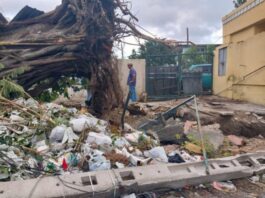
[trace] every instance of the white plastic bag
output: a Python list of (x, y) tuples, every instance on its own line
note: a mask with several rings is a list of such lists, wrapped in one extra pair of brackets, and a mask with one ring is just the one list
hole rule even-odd
[(133, 143), (138, 143), (139, 137), (144, 133), (140, 132), (133, 132), (135, 133), (131, 133), (125, 134), (125, 139), (130, 142)]
[(65, 144), (67, 142), (70, 144), (74, 143), (74, 141), (79, 139), (79, 137), (73, 132), (72, 128), (68, 127), (65, 131), (64, 136), (62, 142), (62, 144)]
[(75, 132), (80, 133), (84, 130), (89, 129), (87, 128), (92, 128), (94, 129), (98, 132), (105, 132), (108, 124), (106, 121), (100, 120), (94, 117), (88, 117), (84, 115), (82, 115), (78, 117), (80, 118), (74, 119), (73, 118), (70, 122), (70, 126), (71, 124), (72, 128)]
[(51, 131), (50, 137), (49, 135), (49, 138), (51, 142), (52, 143), (56, 142), (60, 142), (62, 141), (67, 127), (65, 125), (61, 125), (56, 127)]
[(167, 163), (168, 162), (168, 158), (165, 151), (163, 147), (156, 147), (148, 151), (145, 151), (144, 154), (146, 157), (152, 157), (150, 158), (155, 159), (159, 161)]
[(98, 145), (102, 145), (106, 144), (108, 145), (112, 144), (112, 141), (110, 137), (105, 135), (101, 133), (90, 132), (88, 135), (86, 142), (89, 144), (96, 143)]
[(121, 137), (117, 139), (116, 139), (114, 143), (114, 145), (118, 148), (122, 149), (123, 147), (127, 147), (132, 146), (130, 144), (125, 138)]

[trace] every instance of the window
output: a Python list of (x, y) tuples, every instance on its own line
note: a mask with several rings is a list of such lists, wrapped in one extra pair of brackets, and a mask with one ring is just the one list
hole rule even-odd
[(219, 58), (218, 71), (218, 75), (221, 76), (225, 76), (226, 74), (227, 57), (227, 48), (223, 48), (219, 50)]

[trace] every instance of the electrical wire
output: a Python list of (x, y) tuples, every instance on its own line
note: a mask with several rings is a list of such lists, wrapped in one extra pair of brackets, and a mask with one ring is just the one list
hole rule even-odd
[(138, 24), (134, 24), (141, 29), (155, 38), (157, 38), (157, 36), (144, 28)]
[[(90, 191), (88, 191), (77, 188), (78, 187), (83, 187), (85, 186), (81, 185), (83, 186), (75, 184), (65, 181), (61, 178), (58, 176), (57, 177), (62, 184), (66, 187), (70, 189), (71, 189), (84, 193), (94, 194)], [(103, 191), (93, 193), (95, 194), (93, 195), (99, 195), (110, 191), (114, 188), (109, 188)], [(69, 185), (67, 184), (71, 184), (71, 186)], [(76, 187), (72, 187), (74, 186), (78, 186)]]

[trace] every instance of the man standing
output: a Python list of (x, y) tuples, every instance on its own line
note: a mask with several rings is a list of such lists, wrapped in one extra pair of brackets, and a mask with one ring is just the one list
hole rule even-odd
[(137, 101), (136, 88), (135, 89), (136, 85), (136, 79), (137, 75), (136, 71), (133, 67), (133, 64), (129, 63), (131, 64), (128, 64), (128, 67), (130, 71), (129, 72), (127, 83), (127, 84), (129, 87), (130, 94), (130, 98), (132, 102), (136, 102)]

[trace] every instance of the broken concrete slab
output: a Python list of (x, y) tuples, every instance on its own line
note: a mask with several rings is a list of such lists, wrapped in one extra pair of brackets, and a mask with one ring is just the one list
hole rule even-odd
[(234, 145), (239, 146), (243, 146), (245, 143), (244, 139), (234, 135), (230, 135), (226, 137), (228, 138), (228, 140)]
[[(219, 128), (220, 128), (220, 126), (219, 124), (216, 124), (212, 125), (202, 126), (202, 130), (205, 141), (213, 145), (215, 151), (217, 151), (223, 144), (224, 140), (224, 136), (222, 132)], [(188, 134), (188, 136), (195, 140), (196, 141), (200, 142), (200, 135), (197, 130), (197, 128), (192, 128)]]
[(221, 111), (218, 113), (222, 116), (233, 116), (234, 115), (234, 111)]
[[(152, 191), (165, 188), (181, 188), (190, 185), (197, 185), (205, 183), (210, 183), (216, 181), (224, 181), (252, 176), (255, 174), (260, 174), (265, 172), (265, 166), (262, 162), (265, 158), (265, 152), (249, 154), (239, 156), (213, 160), (209, 160), (209, 165), (210, 173), (206, 174), (204, 161), (184, 164), (163, 164), (132, 168), (128, 168), (109, 171), (99, 171), (95, 172), (61, 176), (53, 177), (42, 177), (32, 180), (0, 183), (0, 197), (18, 198), (16, 197), (24, 198), (28, 197), (35, 198), (41, 198), (48, 197), (59, 198), (64, 197), (68, 198), (73, 197), (94, 197), (96, 198), (119, 197), (123, 195), (138, 192)], [(252, 166), (247, 166), (250, 162)]]
[(175, 124), (165, 126), (165, 127), (160, 130), (156, 131), (156, 133), (159, 138), (160, 143), (165, 144), (179, 144), (183, 143), (187, 139), (184, 133), (183, 134), (184, 129), (184, 125), (183, 123), (179, 123), (175, 122)]

